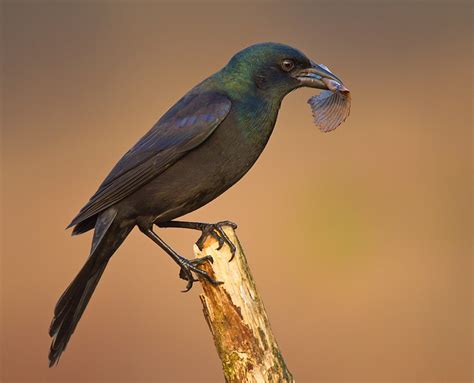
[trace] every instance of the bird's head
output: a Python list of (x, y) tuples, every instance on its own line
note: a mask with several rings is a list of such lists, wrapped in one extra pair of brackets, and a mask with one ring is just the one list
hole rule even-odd
[(246, 48), (234, 55), (222, 71), (229, 85), (236, 89), (246, 87), (250, 84), (263, 91), (282, 98), (291, 91), (300, 87), (308, 87), (320, 89), (328, 89), (323, 79), (330, 79), (342, 84), (342, 81), (325, 67), (317, 64), (300, 51), (287, 45), (276, 43), (259, 43)]

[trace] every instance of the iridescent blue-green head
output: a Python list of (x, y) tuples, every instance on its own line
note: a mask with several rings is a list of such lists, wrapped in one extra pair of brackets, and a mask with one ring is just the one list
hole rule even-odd
[(322, 89), (328, 89), (326, 85), (322, 80), (327, 79), (334, 80), (341, 84), (343, 82), (325, 67), (317, 64), (300, 51), (287, 45), (276, 43), (259, 43), (246, 48), (234, 55), (226, 66), (219, 72), (227, 86), (236, 92), (252, 89), (257, 89), (270, 97), (281, 99), (291, 91), (300, 87), (308, 87)]

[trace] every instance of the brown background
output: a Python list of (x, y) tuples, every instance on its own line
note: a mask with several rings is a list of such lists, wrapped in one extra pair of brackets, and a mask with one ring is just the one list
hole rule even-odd
[[(242, 3), (226, 4), (210, 3), (24, 2), (3, 2), (2, 88), (3, 92), (2, 149), (3, 162), (2, 335), (2, 382), (221, 382), (220, 365), (198, 301), (199, 286), (184, 296), (176, 267), (153, 243), (135, 230), (113, 259), (58, 368), (47, 369), (48, 327), (56, 300), (83, 263), (90, 247), (90, 234), (71, 238), (64, 228), (122, 154), (189, 88), (224, 65), (233, 53), (250, 44), (262, 41), (286, 42), (303, 50), (308, 56), (329, 66), (353, 91), (352, 116), (333, 134), (321, 134), (313, 124), (307, 98), (316, 92), (302, 89), (285, 98), (272, 140), (252, 171), (238, 184), (213, 203), (186, 218), (207, 221), (234, 219), (285, 358), (298, 382), (469, 382), (472, 377), (472, 222), (471, 7), (468, 2), (314, 4)], [(169, 229), (163, 235), (183, 254), (190, 256), (195, 233)]]

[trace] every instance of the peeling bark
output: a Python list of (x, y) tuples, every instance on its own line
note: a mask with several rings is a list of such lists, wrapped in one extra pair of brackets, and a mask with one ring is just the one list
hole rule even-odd
[(233, 229), (227, 226), (224, 230), (237, 249), (234, 259), (230, 262), (231, 255), (228, 246), (224, 245), (222, 249), (217, 250), (218, 242), (211, 236), (207, 237), (202, 252), (195, 246), (195, 257), (210, 255), (214, 258), (214, 264), (206, 263), (200, 266), (204, 270), (216, 279), (225, 283), (216, 287), (200, 278), (204, 293), (200, 295), (205, 318), (211, 331), (218, 354), (222, 362), (222, 366), (226, 382), (233, 383), (289, 383), (295, 381), (287, 368), (270, 327), (269, 321), (262, 301), (258, 293), (242, 249)]

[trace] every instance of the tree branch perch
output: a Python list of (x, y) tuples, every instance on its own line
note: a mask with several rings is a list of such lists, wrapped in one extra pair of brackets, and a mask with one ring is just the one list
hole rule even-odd
[(213, 336), (215, 345), (221, 361), (226, 382), (231, 383), (294, 383), (293, 377), (286, 366), (270, 326), (263, 302), (258, 293), (240, 243), (233, 229), (225, 226), (225, 232), (237, 248), (234, 260), (229, 262), (231, 255), (229, 248), (225, 244), (219, 251), (217, 241), (211, 236), (207, 237), (201, 252), (196, 245), (194, 249), (196, 258), (211, 255), (214, 260), (214, 264), (206, 263), (200, 266), (204, 270), (216, 279), (225, 283), (216, 287), (199, 277), (204, 291), (200, 296), (203, 307), (204, 315)]

